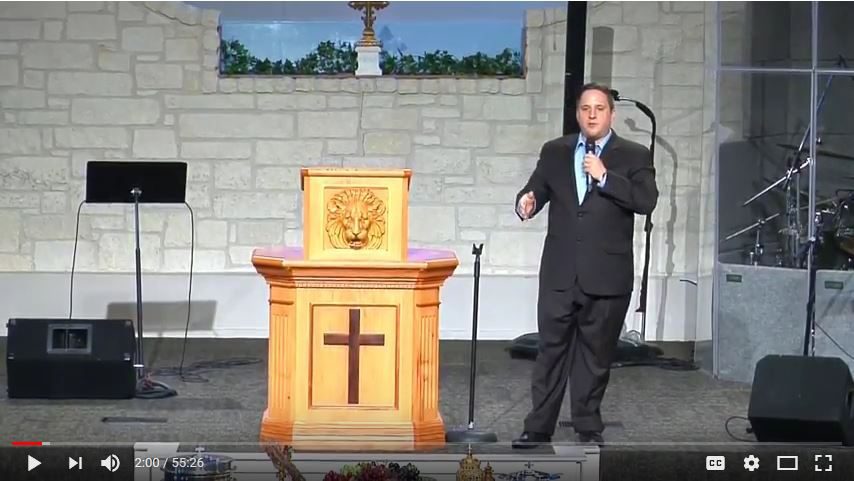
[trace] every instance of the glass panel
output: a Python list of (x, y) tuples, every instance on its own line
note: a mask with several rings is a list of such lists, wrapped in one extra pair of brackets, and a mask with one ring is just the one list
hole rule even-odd
[(847, 75), (818, 75), (819, 94), (826, 89), (825, 99), (817, 113), (816, 131), (817, 137), (815, 174), (816, 200), (817, 206), (815, 219), (816, 227), (815, 265), (817, 269), (813, 290), (815, 301), (814, 317), (815, 323), (814, 351), (817, 356), (837, 357), (848, 363), (850, 369), (854, 368), (854, 362), (850, 356), (854, 349), (854, 325), (851, 321), (852, 303), (854, 294), (854, 225), (854, 128), (850, 120), (854, 105), (854, 71)]
[(720, 2), (721, 24), (721, 63), (725, 66), (733, 66), (779, 68), (811, 68), (811, 6), (810, 2)]
[[(780, 181), (786, 177), (787, 168), (797, 161), (796, 153), (809, 123), (810, 75), (804, 74), (720, 72), (720, 104), (718, 192), (719, 204), (719, 261), (723, 263), (788, 267), (795, 267), (799, 240), (804, 233), (797, 229), (798, 222), (803, 223), (806, 214), (800, 208), (807, 206), (808, 172), (792, 176), (791, 182)], [(767, 189), (765, 193), (746, 205), (747, 201)]]
[(848, 2), (820, 2), (818, 14), (818, 68), (854, 68), (854, 29), (852, 29), (852, 18), (854, 18), (854, 3)]
[(854, 77), (819, 75), (819, 100), (826, 88), (826, 93), (818, 111), (817, 119), (816, 192), (818, 232), (817, 265), (818, 269), (837, 270), (854, 270), (854, 142), (854, 126), (850, 121), (850, 115), (854, 108)]

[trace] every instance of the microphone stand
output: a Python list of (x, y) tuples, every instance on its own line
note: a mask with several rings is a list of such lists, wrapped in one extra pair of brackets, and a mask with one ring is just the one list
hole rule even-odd
[(467, 428), (450, 430), (446, 434), (446, 441), (450, 443), (492, 443), (497, 442), (497, 435), (493, 432), (476, 430), (474, 420), (475, 400), (475, 387), (477, 356), (477, 337), (479, 286), (481, 259), (483, 244), (477, 245), (473, 244), (471, 253), (475, 256), (474, 269), (473, 312), (470, 370), (470, 387), (468, 421)]
[(135, 273), (136, 295), (137, 328), (138, 332), (137, 337), (137, 363), (135, 367), (138, 369), (138, 378), (141, 384), (143, 388), (146, 375), (144, 360), (143, 327), (142, 292), (142, 281), (141, 277), (142, 269), (141, 260), (140, 231), (139, 200), (142, 193), (140, 187), (134, 187), (130, 192), (134, 200), (135, 243)]
[(177, 391), (164, 383), (152, 379), (150, 371), (146, 369), (144, 358), (143, 310), (142, 287), (142, 274), (139, 207), (142, 189), (134, 186), (130, 192), (134, 200), (135, 246), (135, 272), (137, 327), (137, 358), (135, 366), (138, 372), (136, 390), (136, 398), (149, 399), (163, 398), (177, 395)]
[[(640, 338), (637, 343), (642, 343), (645, 339), (648, 290), (649, 274), (651, 251), (651, 234), (653, 226), (652, 219), (652, 213), (645, 216), (644, 232), (645, 230), (645, 251), (644, 263), (639, 300), (639, 304), (636, 312), (641, 314), (641, 325)], [(650, 155), (650, 163), (654, 168), (655, 139), (656, 141), (657, 124), (655, 116), (651, 109), (641, 102), (630, 98), (621, 97), (618, 91), (612, 89), (612, 95), (616, 101), (624, 101), (632, 103), (651, 120), (651, 138), (649, 147)]]
[(815, 305), (817, 268), (816, 264), (817, 256), (817, 247), (821, 242), (818, 238), (819, 232), (822, 227), (822, 217), (820, 212), (816, 212), (814, 222), (815, 228), (814, 235), (808, 239), (798, 257), (806, 260), (809, 276), (808, 280), (807, 321), (805, 327), (803, 351), (803, 356), (815, 356)]

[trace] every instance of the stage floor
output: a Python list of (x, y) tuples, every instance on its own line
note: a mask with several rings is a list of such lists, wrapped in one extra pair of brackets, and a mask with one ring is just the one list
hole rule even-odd
[[(147, 363), (155, 369), (167, 369), (154, 377), (177, 390), (178, 396), (166, 399), (100, 400), (23, 400), (0, 397), (0, 441), (4, 444), (17, 439), (96, 443), (179, 442), (183, 444), (206, 443), (252, 443), (257, 441), (261, 416), (266, 402), (267, 339), (189, 339), (185, 364), (197, 382), (184, 382), (167, 371), (179, 365), (181, 355), (181, 339), (146, 339)], [(750, 390), (747, 385), (715, 380), (705, 371), (678, 371), (652, 367), (624, 367), (613, 370), (603, 406), (606, 442), (620, 444), (737, 442), (726, 433), (725, 422), (731, 416), (746, 416)], [(530, 406), (530, 377), (533, 361), (510, 358), (506, 350), (508, 342), (481, 342), (478, 351), (479, 361), (476, 400), (476, 420), (479, 427), (496, 432), (501, 443), (508, 443), (522, 431), (522, 422)], [(441, 344), (441, 411), (448, 427), (467, 422), (469, 381), (469, 342), (444, 340)], [(199, 362), (221, 362), (252, 358), (257, 362), (193, 370), (192, 366)], [(746, 437), (746, 421), (736, 420), (730, 423), (731, 432), (742, 438)], [(558, 428), (554, 442), (572, 442), (573, 435), (571, 428)], [(140, 418), (133, 422), (104, 422), (108, 418)], [(6, 386), (5, 362), (0, 377), (0, 385)], [(5, 360), (5, 338), (0, 338), (0, 352)], [(562, 419), (570, 420), (567, 401)]]

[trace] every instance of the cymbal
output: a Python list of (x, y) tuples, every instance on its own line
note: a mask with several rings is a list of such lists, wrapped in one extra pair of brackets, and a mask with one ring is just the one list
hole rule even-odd
[[(763, 219), (759, 219), (754, 223), (724, 238), (724, 241), (727, 241), (761, 226), (770, 221), (782, 215), (785, 215), (785, 212), (778, 212)], [(815, 208), (828, 204), (836, 204), (840, 199), (834, 197), (815, 202)], [(802, 211), (809, 209), (809, 205), (799, 207), (801, 208), (797, 210)], [(777, 231), (781, 234), (789, 228), (784, 228)]]
[[(817, 200), (815, 204), (816, 207), (822, 206), (828, 204), (834, 204), (842, 200), (838, 197), (830, 197), (823, 200)], [(809, 210), (809, 203), (801, 206), (799, 210)]]
[[(819, 201), (818, 200), (815, 204), (816, 207), (821, 206), (827, 204), (834, 204), (840, 201), (840, 198), (836, 197), (832, 197)], [(800, 208), (802, 210), (810, 209), (808, 204), (805, 206)]]
[[(816, 152), (817, 155), (835, 158), (846, 160), (850, 160), (854, 161), (854, 156), (843, 154), (841, 154), (821, 149), (817, 149)], [(798, 151), (798, 146), (795, 145), (778, 143), (776, 145), (787, 150)], [(808, 149), (804, 152), (808, 154)]]

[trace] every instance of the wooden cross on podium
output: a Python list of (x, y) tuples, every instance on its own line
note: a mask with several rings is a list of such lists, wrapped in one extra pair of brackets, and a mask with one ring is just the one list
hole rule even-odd
[(359, 384), (360, 346), (384, 346), (384, 334), (360, 334), (360, 328), (361, 312), (359, 308), (349, 309), (349, 331), (347, 334), (331, 333), (324, 334), (324, 345), (339, 345), (348, 346), (348, 404), (359, 404)]

